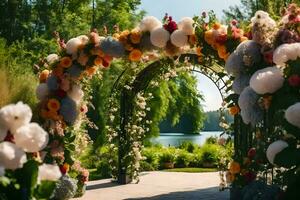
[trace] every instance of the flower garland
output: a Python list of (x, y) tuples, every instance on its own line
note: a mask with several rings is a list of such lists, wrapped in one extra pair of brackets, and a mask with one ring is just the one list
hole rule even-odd
[[(300, 100), (299, 89), (300, 85), (299, 78), (300, 73), (299, 68), (299, 28), (300, 8), (295, 4), (291, 4), (283, 13), (282, 18), (278, 24), (265, 12), (259, 10), (251, 20), (252, 32), (252, 40), (244, 42), (238, 46), (234, 52), (230, 55), (226, 63), (226, 71), (235, 77), (234, 81), (239, 88), (234, 90), (239, 98), (232, 96), (229, 106), (232, 114), (241, 116), (244, 123), (255, 126), (254, 133), (256, 134), (254, 144), (255, 149), (251, 148), (246, 156), (243, 160), (237, 159), (230, 164), (229, 169), (229, 173), (234, 185), (243, 186), (248, 185), (256, 180), (260, 180), (264, 177), (259, 173), (267, 173), (271, 167), (284, 167), (276, 169), (276, 175), (274, 181), (279, 181), (284, 192), (283, 197), (289, 199), (295, 199), (299, 198), (293, 184), (300, 180), (299, 170), (298, 172), (300, 162), (298, 158), (300, 154), (299, 143), (299, 129), (300, 125), (299, 116)], [(259, 152), (260, 159), (254, 162), (252, 154), (256, 155), (255, 152)], [(289, 177), (288, 174), (293, 174), (294, 178)], [(285, 182), (280, 181), (282, 179), (288, 180)]]

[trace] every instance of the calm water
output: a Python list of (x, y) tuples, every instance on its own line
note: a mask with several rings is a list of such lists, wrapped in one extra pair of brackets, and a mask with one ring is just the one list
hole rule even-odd
[(199, 145), (203, 145), (208, 137), (213, 136), (219, 136), (222, 132), (215, 131), (212, 131), (208, 132), (201, 132), (201, 134), (199, 135), (188, 135), (181, 133), (161, 133), (159, 137), (155, 138), (154, 137), (151, 141), (156, 144), (161, 144), (164, 146), (179, 146), (182, 142), (186, 141), (190, 141), (194, 143)]

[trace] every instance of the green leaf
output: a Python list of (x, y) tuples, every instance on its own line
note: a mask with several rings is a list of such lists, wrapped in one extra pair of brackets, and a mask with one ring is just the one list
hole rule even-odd
[(35, 197), (40, 200), (44, 199), (46, 199), (44, 200), (49, 199), (49, 196), (50, 198), (56, 186), (56, 182), (52, 181), (42, 181), (40, 185), (36, 188), (35, 193)]
[(32, 196), (32, 194), (37, 184), (38, 170), (38, 162), (33, 160), (30, 160), (26, 163), (25, 163), (22, 169), (16, 170), (16, 176), (20, 184), (21, 188), (27, 189), (29, 196)]

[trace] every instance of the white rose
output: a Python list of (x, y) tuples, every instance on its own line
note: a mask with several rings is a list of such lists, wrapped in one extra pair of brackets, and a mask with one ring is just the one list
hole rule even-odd
[(24, 163), (27, 162), (27, 158), (25, 152), (14, 144), (10, 142), (3, 142), (1, 143), (0, 144), (0, 165), (5, 167), (6, 169), (10, 169), (14, 170), (18, 168), (22, 168)]

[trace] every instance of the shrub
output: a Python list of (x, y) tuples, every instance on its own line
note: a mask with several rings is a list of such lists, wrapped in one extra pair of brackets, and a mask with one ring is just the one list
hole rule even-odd
[(167, 150), (163, 152), (163, 153), (159, 155), (159, 164), (161, 169), (168, 168), (172, 168), (172, 166), (166, 166), (166, 164), (170, 164), (173, 165), (175, 160), (175, 152), (173, 152), (169, 149), (167, 149)]
[(205, 142), (205, 144), (217, 144), (217, 142), (218, 138), (215, 136), (211, 136), (207, 138)]
[[(142, 156), (145, 157), (145, 160), (141, 162), (141, 164), (142, 170), (149, 171), (157, 170), (159, 165), (158, 160), (158, 156), (159, 148), (147, 148), (142, 151)], [(146, 164), (144, 163), (148, 163), (148, 165)], [(145, 169), (142, 168), (145, 167)]]
[(180, 151), (176, 157), (175, 162), (175, 167), (181, 168), (188, 167), (191, 161), (192, 156), (187, 152), (185, 151)]
[(202, 157), (202, 152), (200, 149), (196, 151), (192, 154), (191, 153), (191, 158), (189, 166), (192, 167), (201, 167), (203, 166)]
[(179, 147), (181, 149), (183, 149), (189, 152), (189, 153), (193, 153), (198, 147), (197, 145), (190, 141), (185, 141), (181, 143)]
[[(214, 166), (217, 166), (220, 159), (221, 153), (221, 151), (220, 146), (213, 144), (206, 144), (201, 147), (202, 154), (202, 160), (203, 164), (211, 164), (212, 168)], [(209, 167), (209, 165), (207, 166), (203, 166), (205, 167)]]

